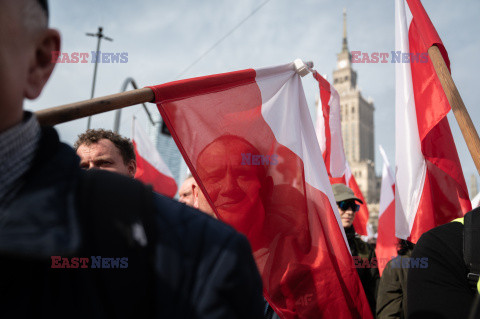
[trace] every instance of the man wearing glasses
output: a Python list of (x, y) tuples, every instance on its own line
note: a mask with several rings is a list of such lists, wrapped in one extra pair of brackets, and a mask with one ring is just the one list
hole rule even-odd
[(354, 193), (350, 188), (343, 184), (333, 184), (332, 187), (335, 199), (337, 203), (342, 223), (357, 271), (373, 314), (375, 314), (376, 308), (376, 299), (379, 280), (379, 274), (375, 252), (373, 247), (369, 244), (363, 241), (355, 231), (353, 224), (354, 217), (364, 203), (354, 195)]

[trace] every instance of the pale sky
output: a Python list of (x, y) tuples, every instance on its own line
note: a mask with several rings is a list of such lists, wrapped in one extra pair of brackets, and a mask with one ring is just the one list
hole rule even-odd
[[(113, 38), (114, 42), (102, 41), (101, 52), (128, 53), (128, 63), (99, 64), (95, 97), (119, 92), (126, 77), (133, 77), (140, 87), (176, 80), (181, 72), (248, 15), (264, 1), (248, 0), (184, 0), (168, 1), (160, 0), (130, 1), (108, 0), (50, 0), (50, 25), (62, 33), (62, 52), (90, 52), (96, 49), (97, 39), (85, 36), (86, 32), (96, 33), (98, 26), (103, 26), (105, 35)], [(342, 29), (342, 10), (346, 6), (348, 43), (350, 51), (377, 52), (389, 52), (394, 50), (394, 0), (271, 0), (180, 78), (187, 78), (244, 69), (278, 65), (291, 62), (297, 58), (314, 62), (316, 70), (332, 79), (332, 72), (336, 66), (336, 54), (341, 51)], [(480, 0), (422, 0), (423, 4), (449, 53), (452, 75), (476, 127), (480, 129), (480, 109), (478, 105), (480, 65), (480, 43), (478, 36), (480, 32)], [(375, 102), (375, 138), (376, 170), (380, 174), (383, 163), (378, 150), (379, 143), (383, 146), (391, 163), (395, 162), (394, 117), (395, 98), (394, 63), (380, 64), (353, 64), (358, 76), (358, 84), (365, 98), (372, 97)], [(39, 99), (26, 103), (26, 108), (34, 111), (90, 98), (94, 64), (89, 62), (84, 64), (58, 64), (53, 75)], [(478, 174), (454, 117), (449, 114), (450, 123), (468, 187), (471, 174)], [(77, 135), (86, 130), (86, 118), (57, 126), (62, 140), (72, 145)], [(130, 138), (132, 113), (136, 115), (140, 122), (147, 124), (143, 109), (139, 105), (123, 110), (120, 133)], [(306, 97), (312, 109), (319, 86), (308, 74), (303, 80)], [(113, 129), (114, 112), (93, 117), (93, 127)], [(149, 109), (157, 113), (155, 104), (150, 104)]]

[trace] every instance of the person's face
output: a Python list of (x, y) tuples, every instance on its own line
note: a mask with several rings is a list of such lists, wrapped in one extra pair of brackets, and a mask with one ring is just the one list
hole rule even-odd
[(23, 97), (24, 99), (23, 89), (27, 79), (29, 55), (34, 51), (32, 37), (22, 23), (22, 17), (20, 1), (0, 0), (0, 100), (0, 106), (1, 110), (0, 117), (0, 121), (10, 120), (13, 116), (17, 122), (21, 118)]
[[(261, 174), (262, 170), (259, 166), (246, 165), (242, 165), (242, 160), (241, 153), (253, 152), (247, 144), (234, 139), (231, 143), (220, 142), (212, 144), (205, 149), (198, 160), (197, 170), (212, 201), (223, 220), (234, 225), (240, 231), (247, 234), (253, 219), (260, 214), (264, 214), (260, 193), (262, 186)], [(198, 198), (199, 209), (204, 210), (212, 210), (205, 197), (202, 193)]]
[(60, 51), (60, 37), (57, 31), (43, 27), (41, 22), (37, 21), (38, 11), (29, 9), (32, 5), (29, 0), (0, 0), (0, 133), (20, 122), (23, 116), (23, 98), (35, 99), (40, 94), (53, 69), (55, 64), (51, 63), (52, 51)]
[(193, 207), (214, 218), (217, 219), (217, 217), (213, 209), (208, 202), (204, 194), (200, 188), (196, 183), (193, 183), (192, 185), (193, 203)]
[(347, 228), (352, 226), (355, 215), (359, 208), (359, 205), (354, 201), (356, 200), (347, 200), (336, 204), (338, 205), (338, 206), (341, 219), (343, 227)]
[(186, 205), (194, 207), (194, 202), (192, 184), (195, 182), (193, 177), (189, 177), (191, 178), (186, 179), (179, 189), (179, 202), (185, 203)]
[(83, 144), (78, 147), (77, 154), (80, 158), (80, 167), (84, 169), (101, 169), (110, 171), (132, 177), (134, 177), (136, 169), (136, 162), (133, 160), (126, 164), (124, 162), (119, 149), (108, 139), (100, 139), (99, 142), (88, 145)]

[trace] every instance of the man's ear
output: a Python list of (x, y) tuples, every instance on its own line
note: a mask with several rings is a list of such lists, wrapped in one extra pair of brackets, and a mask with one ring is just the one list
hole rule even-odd
[(52, 59), (53, 52), (60, 52), (60, 35), (58, 31), (53, 29), (46, 29), (38, 36), (35, 51), (35, 55), (33, 56), (29, 66), (27, 81), (24, 94), (26, 98), (33, 99), (38, 97), (49, 78), (56, 64)]
[(136, 161), (132, 159), (132, 161), (131, 159), (127, 166), (129, 174), (132, 178), (135, 176), (136, 170), (137, 168)]
[(194, 208), (199, 209), (198, 192), (199, 192), (198, 187), (195, 183), (192, 183), (192, 187), (193, 201), (194, 199), (193, 206)]

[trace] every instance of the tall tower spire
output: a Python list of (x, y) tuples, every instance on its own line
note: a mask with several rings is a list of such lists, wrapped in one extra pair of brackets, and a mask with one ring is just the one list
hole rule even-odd
[(342, 48), (342, 52), (348, 52), (347, 37), (347, 32), (346, 15), (346, 8), (343, 8), (343, 35)]

